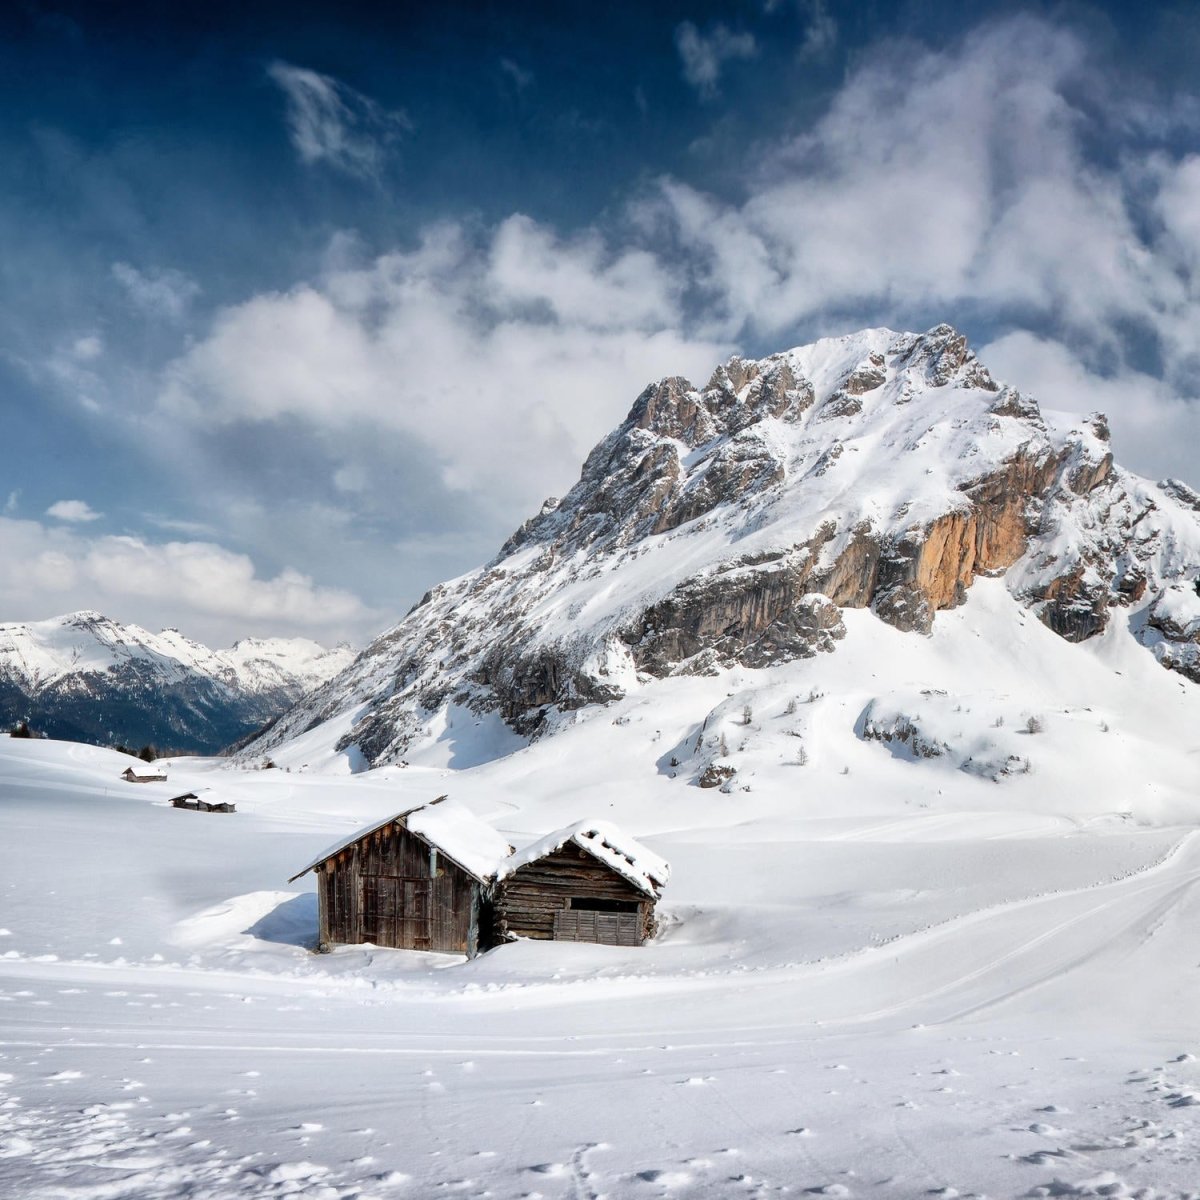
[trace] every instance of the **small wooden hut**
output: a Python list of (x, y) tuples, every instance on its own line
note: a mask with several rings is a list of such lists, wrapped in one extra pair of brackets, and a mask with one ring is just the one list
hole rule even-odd
[(202, 799), (195, 793), (189, 792), (172, 798), (169, 803), (176, 808), (203, 812), (232, 813), (236, 811), (236, 806), (229, 802), (215, 802), (208, 800)]
[(161, 782), (167, 780), (167, 774), (160, 769), (148, 766), (142, 767), (135, 767), (131, 766), (121, 773), (121, 778), (129, 782), (143, 783), (150, 782)]
[(607, 822), (585, 821), (554, 833), (500, 862), (494, 898), (494, 928), (497, 942), (520, 937), (629, 946), (641, 945), (656, 932), (655, 906), (670, 875), (667, 862)]
[(443, 796), (426, 805), (397, 815), (359, 831), (324, 852), (288, 881), (292, 882), (312, 869), (316, 874), (319, 903), (319, 949), (326, 952), (336, 943), (370, 943), (386, 947), (474, 954), (489, 944), (490, 925), (488, 901), (498, 861), (512, 853), (512, 847), (490, 826), (473, 816), (468, 810)]

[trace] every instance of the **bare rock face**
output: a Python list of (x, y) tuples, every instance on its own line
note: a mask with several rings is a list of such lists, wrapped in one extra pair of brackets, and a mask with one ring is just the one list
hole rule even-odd
[(839, 608), (823, 595), (806, 592), (804, 572), (781, 561), (760, 566), (742, 566), (701, 579), (691, 580), (642, 614), (637, 628), (626, 634), (637, 669), (658, 676), (738, 663), (755, 668), (832, 650), (836, 641), (846, 636)]
[(707, 765), (697, 780), (699, 787), (708, 789), (721, 787), (731, 781), (736, 776), (736, 769), (729, 765), (714, 764)]
[(1147, 624), (1152, 635), (1157, 633), (1162, 639), (1152, 644), (1160, 663), (1200, 683), (1200, 582), (1194, 582), (1190, 585), (1181, 583), (1162, 589), (1148, 609)]
[[(1067, 431), (1051, 430), (1034, 400), (995, 382), (957, 331), (942, 324), (922, 336), (875, 329), (756, 360), (735, 357), (715, 371), (703, 389), (676, 375), (651, 384), (638, 396), (624, 422), (590, 452), (575, 487), (521, 526), (486, 567), (431, 591), (400, 624), (380, 637), (350, 670), (284, 719), (248, 753), (259, 753), (323, 720), (353, 710), (359, 714), (340, 743), (376, 765), (397, 760), (456, 706), (497, 715), (521, 735), (535, 737), (572, 709), (609, 702), (654, 677), (714, 672), (734, 665), (756, 669), (834, 651), (845, 634), (844, 608), (868, 609), (903, 632), (929, 634), (940, 611), (963, 603), (978, 575), (1004, 575), (1013, 594), (1064, 639), (1081, 642), (1107, 630), (1115, 614), (1145, 607), (1146, 618), (1132, 628), (1164, 665), (1200, 682), (1200, 615), (1185, 604), (1200, 568), (1200, 496), (1175, 481), (1156, 486), (1123, 472), (1113, 461), (1105, 418), (1095, 413)], [(1016, 753), (1011, 747), (970, 768), (993, 776)]]

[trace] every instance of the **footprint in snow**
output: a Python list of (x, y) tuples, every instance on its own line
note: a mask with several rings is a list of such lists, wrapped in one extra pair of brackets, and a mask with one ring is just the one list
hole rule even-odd
[(309, 1181), (329, 1173), (329, 1169), (324, 1166), (305, 1161), (297, 1162), (280, 1163), (266, 1172), (266, 1178), (269, 1183), (283, 1184)]
[(1049, 1124), (1040, 1122), (1035, 1122), (1027, 1127), (1029, 1132), (1046, 1137), (1058, 1137), (1062, 1136), (1062, 1130)]
[(692, 1177), (688, 1172), (656, 1169), (650, 1169), (637, 1173), (636, 1178), (640, 1181), (667, 1187), (684, 1187), (692, 1182)]
[(1060, 1165), (1065, 1161), (1075, 1160), (1079, 1156), (1065, 1149), (1035, 1151), (1031, 1154), (1020, 1157), (1018, 1161), (1031, 1165), (1044, 1166)]
[(403, 1185), (409, 1181), (409, 1176), (399, 1171), (393, 1170), (374, 1176), (371, 1181), (376, 1187), (390, 1187)]

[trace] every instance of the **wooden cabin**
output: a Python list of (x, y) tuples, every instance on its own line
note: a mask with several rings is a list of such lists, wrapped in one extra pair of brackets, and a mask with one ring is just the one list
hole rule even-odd
[(172, 798), (169, 803), (176, 808), (205, 812), (232, 813), (236, 811), (235, 804), (228, 802), (214, 802), (202, 799), (194, 793), (190, 792)]
[(338, 943), (370, 943), (386, 947), (473, 954), (490, 944), (490, 896), (497, 863), (512, 853), (512, 847), (490, 826), (474, 817), (468, 810), (443, 796), (426, 805), (397, 815), (360, 831), (324, 852), (288, 881), (292, 882), (310, 870), (316, 873), (319, 911), (318, 948), (324, 953)]
[(167, 774), (159, 769), (147, 766), (140, 768), (130, 766), (121, 774), (121, 778), (129, 782), (143, 783), (148, 782), (166, 782)]
[(641, 945), (656, 933), (655, 907), (669, 876), (669, 866), (664, 860), (610, 824), (587, 820), (550, 835), (500, 863), (494, 897), (494, 929), (497, 942), (519, 937), (628, 946)]

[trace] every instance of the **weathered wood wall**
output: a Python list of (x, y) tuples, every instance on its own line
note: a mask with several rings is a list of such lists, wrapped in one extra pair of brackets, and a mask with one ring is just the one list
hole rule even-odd
[[(556, 913), (560, 940), (598, 941), (613, 944), (640, 944), (654, 933), (654, 903), (644, 892), (571, 842), (554, 852), (521, 867), (497, 886), (494, 905), (495, 941), (517, 936), (548, 940), (556, 937)], [(588, 898), (637, 905), (631, 913), (607, 912), (572, 915), (572, 898)]]
[(479, 884), (473, 877), (395, 821), (345, 848), (318, 868), (321, 945), (370, 942), (380, 946), (473, 954), (478, 947)]

